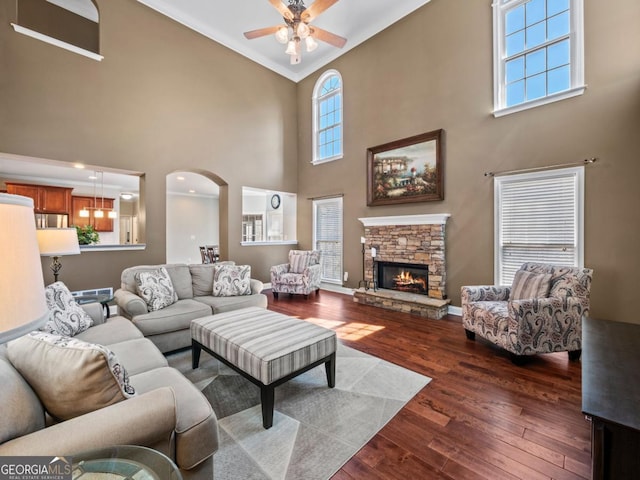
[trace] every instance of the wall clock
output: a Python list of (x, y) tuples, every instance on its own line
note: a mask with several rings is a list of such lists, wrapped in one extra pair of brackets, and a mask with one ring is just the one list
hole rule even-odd
[(281, 203), (281, 199), (279, 195), (278, 194), (274, 194), (271, 198), (271, 205), (273, 209), (277, 209), (279, 208)]

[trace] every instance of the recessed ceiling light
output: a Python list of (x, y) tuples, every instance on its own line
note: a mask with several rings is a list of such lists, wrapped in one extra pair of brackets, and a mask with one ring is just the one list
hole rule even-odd
[(195, 190), (193, 189), (189, 189), (189, 193), (195, 193)]
[(74, 166), (74, 168), (79, 169), (83, 169), (86, 167), (83, 164), (79, 163), (75, 163)]
[(92, 175), (88, 177), (90, 180), (96, 180), (97, 178), (97, 176), (93, 175)]
[(133, 198), (133, 194), (128, 192), (122, 192), (120, 195), (121, 198), (125, 200), (129, 200)]
[(181, 176), (177, 176), (176, 179), (181, 181), (185, 180), (185, 177)]

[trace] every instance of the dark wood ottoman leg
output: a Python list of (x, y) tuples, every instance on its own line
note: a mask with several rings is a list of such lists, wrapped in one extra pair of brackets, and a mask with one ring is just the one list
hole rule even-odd
[(325, 364), (326, 373), (328, 385), (331, 389), (335, 387), (335, 375), (336, 357), (336, 353), (334, 352), (329, 359)]
[(192, 369), (194, 369), (198, 368), (199, 364), (201, 349), (201, 345), (197, 342), (193, 340), (192, 341)]
[(275, 387), (271, 385), (264, 385), (260, 387), (261, 389), (261, 403), (263, 422), (263, 427), (267, 429), (271, 428), (273, 423), (274, 403), (274, 393)]

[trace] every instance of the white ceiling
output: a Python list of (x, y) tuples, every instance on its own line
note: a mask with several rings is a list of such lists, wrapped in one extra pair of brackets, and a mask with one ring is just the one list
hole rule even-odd
[[(223, 1), (201, 0), (138, 0), (138, 1), (186, 26), (295, 82), (299, 81), (338, 57), (427, 3), (430, 0), (341, 0), (319, 15), (311, 24), (348, 39), (342, 50), (320, 41), (316, 51), (308, 53), (303, 49), (301, 64), (289, 65), (289, 56), (284, 53), (286, 45), (279, 44), (272, 35), (251, 40), (247, 40), (242, 33), (246, 31), (283, 24), (283, 20), (278, 11), (265, 0), (229, 0)], [(313, 2), (309, 0), (304, 3), (308, 8)]]

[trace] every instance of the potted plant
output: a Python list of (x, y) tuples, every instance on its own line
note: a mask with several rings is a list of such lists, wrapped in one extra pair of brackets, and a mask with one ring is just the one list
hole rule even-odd
[(75, 226), (77, 232), (78, 238), (78, 243), (81, 245), (89, 245), (98, 243), (99, 239), (99, 234), (92, 225), (87, 225), (85, 226)]

